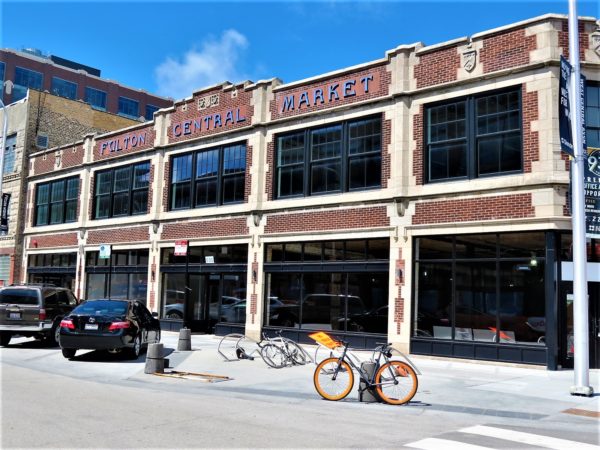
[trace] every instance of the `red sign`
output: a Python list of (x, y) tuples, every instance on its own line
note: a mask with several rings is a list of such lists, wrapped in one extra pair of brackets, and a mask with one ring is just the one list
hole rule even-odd
[(188, 242), (187, 240), (180, 240), (175, 242), (175, 248), (174, 255), (177, 256), (187, 256)]

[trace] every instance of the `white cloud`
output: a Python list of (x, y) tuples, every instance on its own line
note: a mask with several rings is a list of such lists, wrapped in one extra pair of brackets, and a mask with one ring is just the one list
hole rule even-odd
[(190, 96), (192, 92), (201, 88), (226, 81), (237, 82), (244, 79), (238, 70), (237, 65), (239, 58), (248, 45), (247, 38), (236, 30), (231, 29), (223, 32), (220, 39), (209, 38), (201, 44), (200, 50), (195, 47), (186, 52), (182, 58), (174, 59), (169, 57), (155, 69), (155, 77), (158, 88), (158, 94), (178, 99)]

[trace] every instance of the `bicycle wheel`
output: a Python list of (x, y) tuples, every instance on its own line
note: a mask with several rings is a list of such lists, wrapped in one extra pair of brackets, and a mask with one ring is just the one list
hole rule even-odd
[(339, 362), (338, 358), (333, 357), (326, 359), (319, 363), (315, 370), (313, 378), (315, 387), (320, 396), (327, 400), (334, 401), (340, 400), (346, 397), (352, 390), (354, 382), (354, 374), (349, 364), (345, 361)]
[(418, 381), (417, 376), (413, 368), (404, 362), (400, 361), (390, 361), (380, 367), (376, 374), (375, 381), (377, 385), (376, 388), (377, 393), (383, 401), (389, 404), (397, 405), (404, 404), (410, 401), (416, 393), (418, 386)]
[(309, 362), (310, 358), (306, 353), (304, 349), (299, 346), (296, 342), (289, 340), (286, 343), (288, 353), (291, 360), (293, 364), (300, 365), (304, 365)]
[(281, 348), (276, 345), (272, 344), (267, 344), (262, 348), (260, 353), (262, 358), (266, 364), (272, 367), (277, 369), (285, 367), (287, 362), (287, 358), (284, 352)]

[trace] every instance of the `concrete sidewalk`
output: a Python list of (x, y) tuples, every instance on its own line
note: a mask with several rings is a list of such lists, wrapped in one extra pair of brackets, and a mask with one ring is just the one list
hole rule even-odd
[[(573, 370), (549, 371), (542, 368), (493, 363), (411, 356), (411, 360), (420, 371), (418, 392), (410, 403), (410, 407), (430, 411), (441, 411), (492, 416), (496, 419), (507, 418), (513, 419), (517, 418), (541, 420), (560, 414), (566, 420), (584, 417), (597, 421), (600, 417), (600, 370), (590, 370), (590, 382), (596, 394), (592, 397), (571, 396), (569, 390), (574, 382)], [(217, 390), (237, 391), (241, 395), (278, 397), (282, 399), (320, 399), (313, 385), (314, 364), (276, 369), (268, 367), (258, 355), (254, 360), (241, 360), (227, 361), (216, 351), (222, 337), (210, 335), (192, 335), (192, 351), (177, 351), (178, 333), (164, 332), (162, 340), (171, 365), (166, 371), (190, 372), (230, 377), (230, 381), (219, 383), (204, 383)], [(353, 391), (348, 397), (348, 401), (358, 402), (358, 379), (356, 379)], [(355, 352), (360, 359), (368, 359), (371, 352)], [(234, 359), (231, 345), (222, 351)], [(313, 356), (316, 347), (305, 345), (305, 349)], [(250, 344), (244, 348), (248, 352), (253, 352)]]

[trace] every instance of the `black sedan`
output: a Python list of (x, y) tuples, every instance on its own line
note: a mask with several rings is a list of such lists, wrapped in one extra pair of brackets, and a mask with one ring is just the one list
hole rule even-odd
[(137, 359), (144, 347), (151, 343), (156, 343), (160, 341), (160, 323), (141, 302), (133, 300), (121, 300), (103, 299), (85, 301), (78, 306), (68, 315), (64, 317), (60, 324), (60, 344), (64, 358), (73, 358), (78, 349), (106, 350), (117, 353), (125, 350), (131, 358)]

